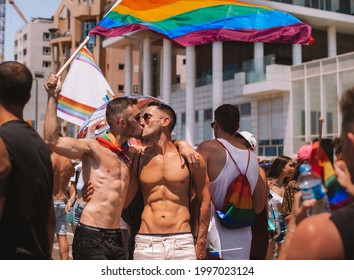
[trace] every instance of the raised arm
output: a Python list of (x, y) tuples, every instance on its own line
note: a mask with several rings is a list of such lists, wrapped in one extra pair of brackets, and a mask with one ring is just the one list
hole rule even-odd
[(48, 95), (47, 111), (46, 114), (44, 126), (44, 140), (51, 150), (56, 152), (66, 157), (73, 159), (81, 159), (83, 155), (90, 152), (89, 146), (83, 141), (68, 137), (59, 137), (58, 122), (57, 113), (57, 109), (59, 94), (61, 89), (60, 84), (58, 77), (52, 74), (48, 80), (44, 85)]
[(200, 166), (193, 173), (193, 181), (196, 193), (197, 204), (198, 203), (196, 208), (198, 212), (199, 221), (197, 241), (196, 242), (195, 247), (197, 259), (205, 259), (206, 255), (205, 245), (206, 245), (207, 236), (208, 228), (210, 220), (210, 189), (205, 160), (200, 156)]

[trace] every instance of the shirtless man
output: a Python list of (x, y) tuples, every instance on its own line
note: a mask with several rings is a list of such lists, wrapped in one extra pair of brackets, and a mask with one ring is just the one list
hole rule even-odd
[(56, 233), (59, 246), (59, 254), (61, 260), (69, 260), (69, 246), (67, 236), (67, 222), (66, 217), (67, 215), (65, 210), (67, 201), (68, 199), (67, 190), (70, 179), (74, 174), (74, 168), (71, 160), (58, 154), (54, 152), (51, 155), (53, 170), (54, 179), (53, 186), (53, 201), (56, 219), (56, 223), (55, 232)]
[(95, 139), (76, 139), (68, 137), (58, 137), (57, 107), (60, 88), (57, 84), (58, 79), (55, 75), (51, 75), (45, 86), (48, 96), (48, 104), (44, 129), (44, 137), (46, 142), (52, 150), (68, 158), (82, 160), (83, 166), (83, 176), (84, 182), (91, 180), (96, 188), (91, 200), (87, 204), (83, 211), (78, 225), (75, 232), (73, 243), (73, 259), (125, 259), (124, 251), (119, 228), (121, 214), (128, 189), (129, 180), (130, 160), (135, 154), (134, 148), (130, 147), (126, 152), (123, 147), (127, 140), (132, 137), (139, 138), (142, 132), (142, 122), (139, 109), (136, 105), (137, 99), (119, 98), (114, 99), (107, 105), (106, 116), (110, 129), (99, 141)]
[[(141, 219), (141, 225), (135, 240), (134, 259), (203, 259), (205, 255), (205, 245), (210, 213), (210, 206), (209, 183), (204, 160), (200, 159), (200, 166), (190, 173), (187, 164), (180, 166), (181, 156), (171, 140), (171, 134), (176, 122), (176, 114), (170, 106), (158, 103), (150, 103), (146, 109), (143, 116), (145, 123), (142, 138), (144, 143), (151, 145), (135, 158), (131, 173), (131, 183), (132, 191), (129, 196), (134, 195), (138, 187), (141, 187), (145, 204)], [(191, 209), (191, 199), (193, 186), (196, 195), (199, 221), (198, 232), (195, 246), (191, 225)], [(129, 204), (130, 197), (125, 204)]]

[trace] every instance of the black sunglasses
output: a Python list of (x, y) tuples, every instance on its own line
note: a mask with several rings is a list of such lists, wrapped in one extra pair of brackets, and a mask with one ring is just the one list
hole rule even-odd
[(132, 117), (132, 118), (138, 122), (140, 122), (141, 116), (140, 112), (139, 114), (136, 115)]
[(144, 120), (144, 121), (148, 121), (153, 115), (149, 113), (144, 113), (144, 115), (142, 116)]

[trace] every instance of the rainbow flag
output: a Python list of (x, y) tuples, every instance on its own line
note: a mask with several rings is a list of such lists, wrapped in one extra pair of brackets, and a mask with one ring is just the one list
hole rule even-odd
[(61, 93), (59, 97), (57, 112), (59, 117), (77, 125), (81, 126), (86, 119), (99, 107), (113, 98), (114, 94), (89, 50), (85, 47), (83, 47), (73, 61), (63, 84)]
[(238, 1), (226, 0), (146, 0), (142, 1), (132, 0), (122, 0), (117, 2), (99, 23), (91, 30), (90, 35), (98, 34), (103, 36), (112, 37), (139, 30), (150, 30), (183, 46), (191, 46), (219, 41), (269, 42), (275, 43), (312, 44), (311, 27), (290, 14), (272, 9), (268, 7)]
[(319, 142), (314, 142), (312, 146), (312, 150), (310, 160), (310, 164), (313, 171), (321, 176), (325, 186), (327, 190), (327, 194), (329, 205), (332, 210), (339, 208), (352, 202), (350, 196), (346, 193), (344, 189), (339, 183), (336, 178), (335, 172), (331, 162), (328, 158), (324, 150), (320, 147)]

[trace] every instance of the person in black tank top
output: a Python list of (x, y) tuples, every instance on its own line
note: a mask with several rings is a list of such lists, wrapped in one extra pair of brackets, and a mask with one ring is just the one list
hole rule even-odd
[(23, 120), (23, 108), (30, 98), (30, 92), (32, 84), (32, 75), (26, 66), (16, 62), (5, 62), (0, 64), (0, 163), (8, 163), (0, 169), (0, 259), (51, 259), (50, 250), (50, 243), (48, 231), (52, 195), (53, 175), (49, 149), (36, 131)]

